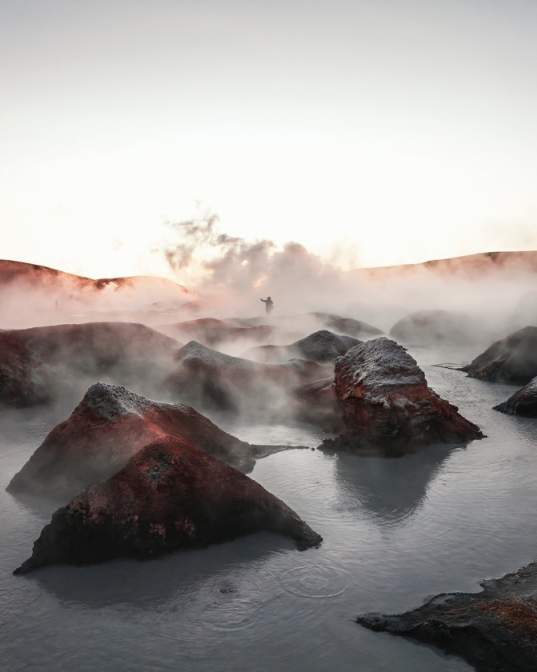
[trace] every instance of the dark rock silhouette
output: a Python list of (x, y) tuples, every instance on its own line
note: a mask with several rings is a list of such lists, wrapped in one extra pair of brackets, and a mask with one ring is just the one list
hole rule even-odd
[(294, 388), (323, 377), (327, 373), (322, 367), (310, 361), (295, 359), (282, 364), (267, 365), (224, 354), (192, 341), (177, 352), (175, 368), (168, 377), (166, 382), (168, 387), (180, 400), (201, 409), (205, 408), (236, 412), (243, 411), (265, 414), (287, 406), (287, 396)]
[(345, 354), (347, 350), (360, 342), (356, 339), (349, 336), (339, 336), (327, 330), (319, 330), (287, 346), (266, 345), (254, 347), (247, 351), (246, 355), (262, 362), (283, 362), (298, 357), (322, 364), (335, 361), (336, 357)]
[(467, 366), (460, 369), (472, 377), (494, 382), (499, 382), (525, 385), (537, 376), (537, 326), (528, 326), (494, 343), (484, 352), (476, 358)]
[(518, 415), (532, 417), (537, 417), (537, 377), (535, 377), (525, 386), (516, 392), (506, 401), (494, 407), (495, 410), (511, 415)]
[[(55, 427), (21, 470), (14, 476), (7, 489), (11, 493), (25, 493), (67, 501), (82, 489), (109, 477), (121, 469), (133, 455), (150, 442), (164, 435), (171, 435), (192, 443), (209, 454), (244, 471), (250, 471), (255, 464), (256, 448), (224, 432), (202, 415), (188, 406), (155, 402), (133, 393), (122, 387), (99, 383), (91, 387), (68, 419)], [(274, 451), (282, 448), (274, 447)]]
[(357, 618), (357, 622), (370, 629), (410, 637), (439, 647), (449, 653), (462, 656), (479, 672), (534, 672), (537, 668), (537, 564), (533, 563), (527, 567), (499, 579), (482, 583), (483, 591), (478, 593), (440, 594), (415, 610), (398, 615), (365, 614)]
[(120, 384), (142, 386), (147, 382), (151, 391), (161, 382), (169, 370), (175, 353), (181, 346), (177, 341), (141, 324), (117, 322), (98, 322), (81, 324), (68, 324), (17, 330), (0, 331), (0, 406), (23, 407), (45, 402), (72, 391), (87, 387), (89, 383), (105, 376)]
[(169, 436), (165, 436), (140, 450), (122, 470), (107, 480), (84, 490), (67, 505), (56, 512), (35, 543), (32, 555), (15, 573), (22, 574), (48, 564), (87, 564), (128, 557), (145, 559), (180, 550), (203, 547), (260, 531), (274, 532), (293, 538), (301, 551), (319, 545), (322, 540), (297, 514), (257, 483), (238, 471), (213, 458), (185, 441)]
[(397, 322), (391, 329), (389, 333), (395, 340), (414, 345), (427, 345), (442, 341), (457, 344), (463, 344), (474, 341), (483, 330), (482, 323), (468, 315), (454, 311), (442, 310), (425, 310), (412, 313)]
[(465, 443), (483, 436), (478, 427), (461, 416), (458, 412), (457, 407), (442, 399), (429, 388), (424, 373), (404, 348), (391, 339), (380, 337), (352, 348), (335, 363), (335, 391), (343, 407), (346, 432), (337, 439), (324, 442), (325, 447), (355, 451), (365, 453), (370, 451), (392, 456), (399, 455), (423, 445), (439, 443)]

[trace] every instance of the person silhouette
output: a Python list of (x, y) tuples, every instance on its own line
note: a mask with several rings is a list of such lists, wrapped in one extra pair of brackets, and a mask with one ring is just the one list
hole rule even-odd
[(260, 299), (261, 301), (265, 303), (266, 311), (267, 314), (270, 314), (273, 309), (273, 302), (270, 296), (266, 299)]

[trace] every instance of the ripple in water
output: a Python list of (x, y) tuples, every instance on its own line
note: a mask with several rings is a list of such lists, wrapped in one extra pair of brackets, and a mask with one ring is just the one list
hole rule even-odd
[(309, 598), (325, 598), (334, 597), (340, 595), (346, 591), (350, 580), (348, 574), (340, 568), (336, 568), (324, 566), (300, 566), (288, 570), (281, 575), (280, 582), (285, 590), (296, 595)]
[(203, 622), (203, 626), (220, 631), (235, 631), (250, 628), (256, 624), (266, 604), (280, 593), (279, 586), (274, 576), (268, 571), (254, 577), (236, 575), (232, 576), (213, 576), (201, 587), (196, 598), (201, 610), (197, 615), (197, 619)]

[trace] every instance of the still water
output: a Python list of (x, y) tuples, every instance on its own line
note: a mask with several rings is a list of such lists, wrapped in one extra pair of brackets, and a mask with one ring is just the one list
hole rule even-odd
[[(430, 385), (484, 431), (488, 438), (463, 446), (430, 448), (400, 459), (365, 458), (301, 450), (279, 453), (258, 462), (251, 476), (297, 511), (324, 539), (321, 549), (298, 553), (288, 540), (265, 533), (217, 546), (145, 562), (121, 561), (90, 567), (50, 567), (19, 578), (11, 573), (30, 553), (32, 544), (55, 507), (37, 500), (18, 501), (4, 489), (51, 428), (70, 413), (73, 407), (3, 412), (0, 416), (0, 666), (4, 672), (167, 671), (267, 671), (460, 672), (472, 669), (462, 661), (410, 641), (366, 630), (354, 623), (355, 614), (372, 611), (399, 612), (417, 606), (433, 594), (445, 591), (478, 591), (480, 580), (505, 574), (533, 560), (537, 552), (537, 420), (507, 417), (490, 409), (508, 397), (516, 388), (473, 380), (458, 372), (431, 366), (435, 363), (469, 359), (442, 351), (410, 350), (425, 371)], [(251, 426), (234, 423), (224, 427), (241, 438), (256, 443), (318, 445), (324, 436), (313, 430), (272, 425)]]

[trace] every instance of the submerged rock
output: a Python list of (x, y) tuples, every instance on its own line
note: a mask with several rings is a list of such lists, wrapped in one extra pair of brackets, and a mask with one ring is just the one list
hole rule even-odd
[(428, 387), (424, 373), (404, 348), (391, 339), (381, 337), (354, 347), (335, 363), (335, 392), (343, 407), (346, 432), (336, 440), (324, 442), (325, 447), (329, 447), (362, 452), (372, 451), (390, 455), (398, 455), (423, 445), (439, 443), (463, 443), (484, 437), (478, 427), (460, 415), (457, 407), (442, 399)]
[(525, 386), (514, 394), (506, 401), (494, 407), (494, 409), (507, 414), (514, 415), (518, 415), (532, 417), (537, 417), (537, 377), (535, 377)]
[(108, 377), (117, 383), (141, 385), (148, 384), (151, 389), (160, 383), (169, 369), (175, 353), (181, 346), (177, 341), (141, 324), (116, 322), (99, 322), (80, 324), (68, 324), (17, 330), (0, 331), (0, 406), (23, 407), (45, 402), (81, 386), (85, 387), (96, 378)]
[(337, 357), (343, 355), (352, 347), (362, 342), (350, 336), (339, 336), (327, 330), (319, 330), (287, 346), (268, 345), (251, 348), (246, 354), (254, 359), (265, 362), (283, 362), (297, 357), (321, 364), (334, 362)]
[(483, 591), (478, 593), (466, 593), (444, 594), (437, 596), (415, 610), (399, 615), (366, 614), (358, 617), (357, 622), (370, 629), (410, 637), (438, 647), (449, 653), (460, 655), (473, 665), (478, 672), (534, 672), (537, 668), (537, 563), (532, 564), (500, 579), (482, 583)]
[(267, 365), (242, 358), (230, 356), (209, 348), (192, 340), (177, 353), (175, 368), (166, 381), (168, 388), (182, 400), (200, 408), (204, 408), (264, 415), (286, 408), (288, 395), (294, 388), (320, 378), (326, 374), (322, 367), (310, 361), (295, 359), (282, 364)]
[(90, 387), (69, 418), (55, 427), (21, 470), (14, 476), (7, 489), (11, 493), (25, 493), (67, 501), (81, 490), (111, 476), (122, 468), (132, 456), (151, 441), (168, 434), (184, 440), (243, 471), (250, 471), (255, 463), (255, 447), (224, 432), (205, 417), (186, 405), (155, 402), (118, 386), (98, 383)]
[(494, 343), (483, 353), (476, 358), (467, 366), (462, 368), (471, 377), (489, 381), (525, 385), (537, 376), (537, 326), (528, 326)]
[(48, 564), (80, 564), (97, 563), (117, 558), (133, 557), (139, 559), (154, 557), (180, 550), (203, 547), (260, 531), (274, 532), (292, 538), (300, 550), (320, 545), (322, 539), (295, 512), (253, 480), (182, 440), (166, 435), (135, 454), (123, 469), (109, 479), (83, 491), (67, 505), (56, 512), (35, 543), (32, 555), (15, 573), (22, 574)]

